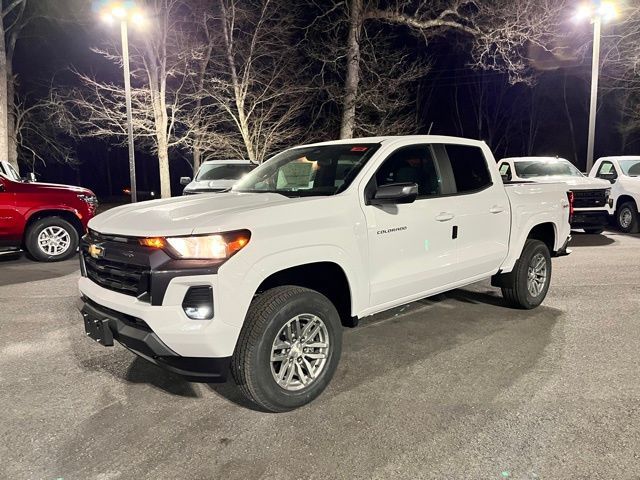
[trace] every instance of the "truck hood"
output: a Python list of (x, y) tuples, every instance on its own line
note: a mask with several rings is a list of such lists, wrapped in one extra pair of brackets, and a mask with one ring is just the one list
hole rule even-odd
[(539, 177), (526, 179), (540, 183), (555, 183), (560, 182), (565, 183), (575, 190), (584, 190), (604, 188), (611, 188), (611, 183), (603, 179), (586, 177), (566, 176), (553, 176), (551, 177)]
[(89, 194), (93, 195), (92, 191), (86, 188), (69, 185), (67, 185), (48, 183), (34, 182), (32, 183), (28, 183), (31, 187), (36, 188), (48, 189), (49, 190), (72, 192), (80, 194)]
[(197, 228), (200, 233), (204, 229), (210, 232), (220, 231), (224, 225), (237, 214), (257, 209), (304, 200), (300, 198), (290, 198), (274, 193), (245, 193), (230, 192), (224, 193), (204, 194), (143, 202), (116, 207), (93, 218), (89, 223), (90, 228), (101, 233), (137, 237), (170, 236), (191, 235)]

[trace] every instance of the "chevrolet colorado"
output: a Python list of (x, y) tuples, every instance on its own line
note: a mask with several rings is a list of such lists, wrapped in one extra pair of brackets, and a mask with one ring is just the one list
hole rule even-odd
[(279, 412), (294, 409), (315, 399), (329, 383), (341, 355), (342, 325), (356, 326), (359, 318), (488, 278), (501, 289), (508, 303), (526, 310), (538, 306), (546, 296), (552, 273), (551, 257), (564, 254), (569, 238), (570, 203), (565, 184), (503, 184), (492, 153), (484, 142), (441, 136), (409, 136), (353, 139), (297, 147), (282, 152), (252, 171), (227, 193), (176, 198), (117, 207), (94, 218), (80, 250), (81, 276), (79, 284), (86, 335), (107, 347), (117, 341), (144, 358), (191, 379), (203, 381), (223, 380), (228, 369), (245, 396), (263, 410)]

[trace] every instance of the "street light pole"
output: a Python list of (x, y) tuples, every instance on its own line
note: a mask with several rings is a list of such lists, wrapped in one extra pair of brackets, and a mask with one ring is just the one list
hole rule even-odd
[(137, 202), (136, 174), (133, 129), (132, 106), (132, 100), (130, 74), (130, 64), (128, 38), (128, 25), (126, 19), (121, 19), (121, 26), (122, 50), (124, 73), (124, 77), (127, 119), (128, 140), (129, 158), (130, 181), (131, 201), (133, 203)]
[(586, 171), (589, 172), (593, 166), (594, 160), (595, 135), (597, 111), (597, 101), (599, 77), (600, 59), (601, 28), (602, 24), (602, 19), (601, 15), (596, 15), (593, 21), (594, 27), (593, 52), (592, 63), (591, 95), (590, 104), (589, 126), (588, 135), (588, 145)]

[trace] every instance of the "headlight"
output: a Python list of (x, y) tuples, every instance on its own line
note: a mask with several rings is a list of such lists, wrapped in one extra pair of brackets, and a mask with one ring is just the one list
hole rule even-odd
[(82, 194), (78, 194), (77, 197), (79, 199), (92, 206), (96, 206), (98, 202), (97, 201), (97, 197), (93, 195)]
[(611, 193), (611, 188), (609, 188), (605, 190), (605, 198), (606, 198), (610, 197)]
[(161, 249), (166, 247), (173, 256), (185, 259), (206, 259), (221, 260), (228, 259), (248, 244), (251, 236), (248, 230), (237, 231), (218, 234), (181, 237), (155, 238), (150, 238), (140, 239), (140, 245)]

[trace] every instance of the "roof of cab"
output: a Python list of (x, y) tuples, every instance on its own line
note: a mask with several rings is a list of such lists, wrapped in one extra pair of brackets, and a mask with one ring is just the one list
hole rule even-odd
[(413, 141), (423, 143), (452, 143), (477, 146), (481, 146), (486, 145), (484, 141), (469, 139), (460, 137), (431, 135), (407, 135), (405, 136), (387, 136), (365, 137), (346, 139), (328, 141), (311, 144), (305, 146), (339, 145), (340, 144), (371, 143), (382, 143), (386, 144), (404, 141)]

